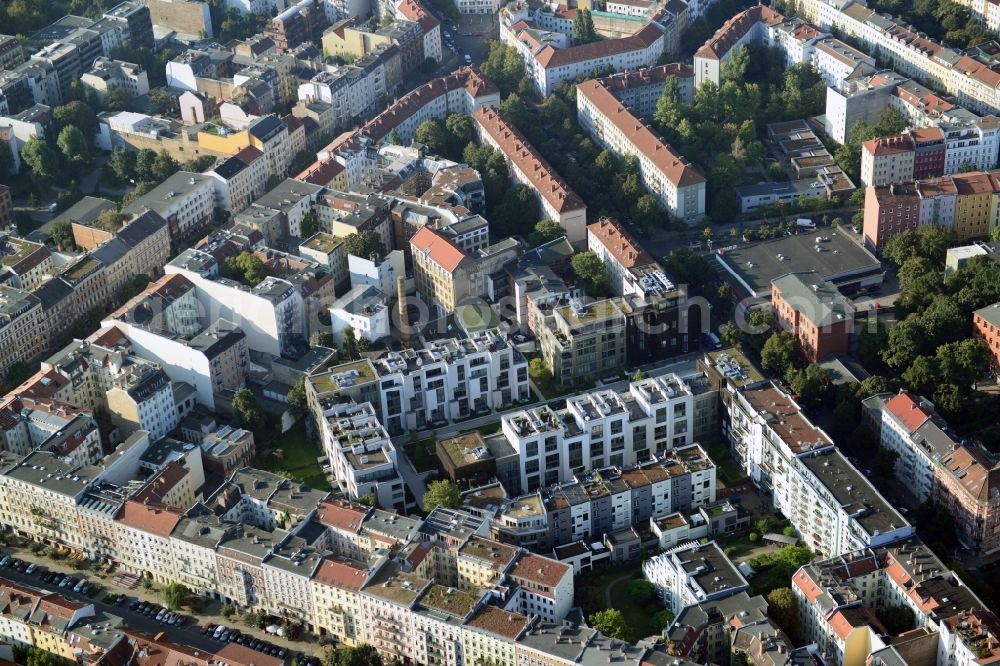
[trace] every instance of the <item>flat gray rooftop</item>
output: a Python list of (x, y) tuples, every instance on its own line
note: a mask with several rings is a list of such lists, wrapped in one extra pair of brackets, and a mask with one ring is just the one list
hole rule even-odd
[(772, 280), (788, 273), (814, 271), (823, 279), (837, 284), (849, 278), (881, 272), (881, 264), (876, 257), (841, 231), (834, 228), (824, 228), (819, 230), (751, 244), (734, 249), (716, 253), (716, 259), (730, 275), (739, 282), (743, 290), (754, 296), (760, 297), (769, 294)]

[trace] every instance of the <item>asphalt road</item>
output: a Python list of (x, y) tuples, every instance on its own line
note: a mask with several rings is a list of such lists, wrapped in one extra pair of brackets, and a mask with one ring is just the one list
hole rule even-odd
[[(34, 574), (21, 573), (9, 567), (0, 569), (0, 576), (16, 582), (83, 603), (92, 603), (96, 609), (123, 618), (126, 625), (130, 628), (154, 634), (164, 630), (172, 640), (208, 652), (216, 652), (224, 644), (201, 635), (199, 619), (189, 617), (185, 625), (178, 627), (161, 624), (152, 618), (138, 614), (128, 608), (128, 603), (121, 606), (115, 606), (91, 599), (70, 589), (47, 585)], [(41, 557), (31, 561), (48, 570), (61, 570), (51, 566), (51, 562)], [(107, 588), (107, 581), (102, 581), (83, 572), (71, 573), (74, 578), (86, 577), (92, 582), (97, 581)], [(18, 553), (18, 557), (24, 560), (23, 553)], [(103, 596), (103, 592), (97, 596)]]
[[(85, 578), (102, 586), (104, 590), (91, 599), (70, 589), (60, 588), (42, 583), (37, 576), (20, 573), (11, 568), (0, 568), (0, 576), (31, 587), (85, 603), (92, 603), (96, 609), (123, 618), (125, 625), (129, 628), (153, 634), (165, 632), (171, 641), (214, 654), (226, 645), (201, 634), (201, 626), (207, 622), (222, 624), (287, 649), (290, 654), (298, 652), (321, 657), (327, 648), (313, 640), (293, 640), (269, 635), (262, 631), (250, 629), (236, 617), (227, 620), (219, 614), (220, 603), (206, 600), (203, 612), (195, 614), (185, 614), (188, 619), (185, 624), (179, 627), (160, 624), (152, 617), (141, 615), (129, 609), (128, 604), (134, 599), (163, 606), (159, 592), (138, 587), (130, 591), (114, 584), (111, 576), (102, 578), (85, 571), (76, 571), (62, 561), (54, 562), (40, 555), (36, 556), (24, 548), (4, 548), (2, 553), (35, 563), (48, 570), (66, 573), (75, 578)], [(129, 599), (121, 606), (114, 606), (94, 599), (104, 597), (107, 592), (124, 593)]]

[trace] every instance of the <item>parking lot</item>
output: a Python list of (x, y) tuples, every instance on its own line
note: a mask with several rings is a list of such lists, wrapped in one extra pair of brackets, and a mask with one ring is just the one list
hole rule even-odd
[[(128, 628), (154, 634), (165, 631), (171, 640), (201, 650), (215, 653), (227, 642), (240, 644), (289, 663), (312, 666), (320, 666), (319, 657), (325, 649), (316, 643), (292, 642), (283, 637), (237, 625), (240, 621), (237, 615), (229, 621), (210, 613), (198, 613), (196, 617), (184, 613), (172, 612), (156, 601), (148, 598), (159, 593), (139, 588), (130, 591), (113, 589), (109, 586), (110, 580), (101, 580), (89, 572), (67, 570), (63, 562), (46, 563), (27, 560), (26, 554), (18, 553), (0, 556), (0, 576), (14, 582), (80, 602), (93, 604), (96, 610), (121, 617)], [(267, 628), (277, 631), (278, 625)]]
[(485, 59), (487, 52), (487, 42), (491, 39), (499, 39), (498, 17), (494, 15), (469, 15), (462, 17), (457, 27), (452, 26), (446, 23), (442, 25), (442, 31), (443, 49), (448, 50), (448, 41), (452, 43), (454, 47), (453, 52), (465, 63), (464, 56), (468, 55), (473, 63), (480, 63)]

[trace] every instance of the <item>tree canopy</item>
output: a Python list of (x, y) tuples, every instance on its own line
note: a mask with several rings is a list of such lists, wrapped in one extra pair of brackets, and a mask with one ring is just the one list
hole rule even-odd
[(235, 421), (239, 427), (255, 431), (263, 424), (264, 416), (255, 396), (249, 389), (244, 388), (239, 390), (234, 394), (232, 405)]
[(267, 277), (266, 267), (261, 259), (252, 253), (245, 251), (234, 257), (226, 257), (221, 270), (223, 276), (240, 282), (251, 287), (256, 286)]
[(534, 246), (541, 245), (566, 235), (565, 230), (556, 222), (550, 219), (544, 219), (535, 224), (534, 230), (529, 236), (529, 242)]
[(325, 652), (322, 661), (322, 666), (383, 666), (383, 659), (376, 649), (368, 644), (362, 644), (354, 647), (338, 646), (338, 649), (330, 648)]
[(607, 274), (604, 264), (598, 256), (592, 251), (584, 251), (574, 255), (571, 260), (571, 266), (576, 277), (584, 287), (588, 295), (596, 298), (606, 296), (609, 288)]
[(590, 43), (599, 39), (594, 27), (593, 19), (590, 10), (586, 8), (579, 8), (576, 12), (572, 23), (571, 34), (572, 42), (576, 45)]
[(381, 257), (385, 256), (386, 250), (381, 237), (376, 231), (370, 229), (357, 233), (353, 233), (347, 236), (345, 240), (345, 248), (349, 254), (366, 259), (368, 259), (373, 253)]
[(449, 480), (437, 480), (428, 484), (424, 497), (424, 510), (428, 512), (439, 506), (451, 509), (457, 509), (462, 507), (462, 502), (461, 493), (459, 487)]
[(192, 594), (191, 590), (183, 584), (178, 582), (171, 582), (164, 587), (163, 592), (164, 600), (165, 604), (169, 610), (175, 611), (187, 604)]
[(796, 340), (792, 333), (783, 331), (771, 335), (764, 344), (760, 354), (762, 368), (772, 373), (781, 376), (785, 375), (793, 365), (796, 353)]
[(790, 587), (781, 587), (771, 591), (767, 596), (768, 608), (768, 614), (788, 635), (798, 637), (800, 630), (800, 620), (798, 600)]
[(607, 608), (593, 613), (587, 618), (590, 626), (609, 637), (624, 640), (628, 635), (628, 629), (623, 616), (620, 610), (613, 608)]

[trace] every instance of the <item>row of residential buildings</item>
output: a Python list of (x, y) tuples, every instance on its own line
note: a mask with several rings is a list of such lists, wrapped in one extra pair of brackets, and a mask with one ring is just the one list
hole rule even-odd
[[(153, 32), (149, 9), (140, 2), (124, 2), (109, 9), (97, 20), (71, 15), (67, 15), (28, 38), (30, 57), (25, 58), (24, 49), (7, 41), (3, 59), (3, 71), (0, 75), (0, 111), (5, 115), (14, 115), (36, 104), (57, 106), (70, 97), (72, 83), (79, 80), (87, 86), (94, 81), (83, 75), (88, 72), (98, 76), (108, 62), (106, 58), (119, 46), (127, 45), (153, 47)], [(132, 73), (124, 76), (140, 81), (143, 76), (130, 65)]]
[[(208, 498), (190, 494), (199, 484), (188, 484), (199, 449), (171, 448), (170, 460), (147, 482), (122, 486), (116, 481), (133, 477), (137, 466), (164, 459), (139, 437), (99, 466), (68, 465), (39, 451), (23, 458), (7, 456), (0, 483), (4, 499), (3, 521), (26, 536), (77, 550), (162, 582), (179, 581), (204, 594), (285, 617), (349, 645), (369, 643), (385, 655), (456, 664), (488, 654), (498, 663), (513, 664), (523, 657), (564, 664), (555, 635), (576, 631), (588, 638), (583, 651), (610, 652), (636, 661), (652, 652), (651, 645), (634, 646), (604, 638), (592, 629), (562, 624), (573, 604), (573, 566), (489, 538), (490, 521), (466, 512), (438, 508), (421, 520), (340, 500), (250, 467), (239, 470)], [(10, 638), (60, 654), (73, 649), (67, 634), (84, 614), (51, 632), (44, 645), (31, 629)], [(39, 486), (45, 486), (45, 500), (38, 499)]]
[(810, 422), (792, 398), (748, 368), (745, 359), (728, 351), (710, 353), (707, 359), (711, 374), (718, 378), (723, 407), (723, 430), (734, 458), (756, 486), (769, 496), (772, 508), (786, 516), (804, 544), (819, 555), (832, 557), (866, 547), (876, 547), (913, 535), (913, 526), (887, 502), (864, 475), (838, 451), (827, 434)]
[(6, 253), (3, 258), (5, 283), (2, 287), (0, 318), (0, 367), (4, 372), (17, 362), (26, 362), (59, 343), (73, 324), (88, 313), (113, 303), (124, 286), (137, 275), (156, 275), (170, 254), (170, 241), (167, 223), (152, 210), (138, 210), (109, 241), (57, 268), (47, 247), (29, 241), (7, 237), (2, 242)]
[[(666, 605), (676, 611), (676, 618), (664, 632), (670, 655), (700, 663), (721, 663), (741, 657), (754, 664), (840, 664), (844, 666), (921, 664), (978, 664), (994, 662), (1000, 654), (1000, 624), (996, 616), (956, 574), (950, 570), (915, 536), (872, 548), (860, 549), (805, 565), (792, 575), (790, 586), (797, 602), (796, 643), (768, 615), (768, 603), (762, 596), (751, 596), (746, 578), (713, 542), (683, 544), (644, 562), (644, 575), (655, 585)], [(889, 618), (900, 617), (903, 608), (911, 620), (890, 626)]]
[(169, 663), (181, 662), (198, 666), (224, 665), (229, 666), (280, 666), (280, 659), (234, 644), (224, 645), (215, 655), (172, 641), (163, 631), (154, 636), (128, 626), (123, 617), (95, 608), (95, 604), (74, 601), (57, 594), (3, 578), (0, 582), (0, 638), (4, 639), (3, 657), (5, 663), (13, 663), (12, 647), (33, 648), (50, 653), (65, 660), (83, 664), (105, 664), (113, 666), (152, 662), (159, 659)]
[[(835, 4), (845, 7), (838, 16), (852, 13), (872, 15), (872, 25), (886, 20), (858, 3), (827, 3), (817, 0), (801, 7), (815, 26), (795, 17), (788, 18), (765, 6), (754, 7), (734, 16), (709, 39), (695, 55), (694, 72), (696, 86), (707, 80), (719, 84), (726, 63), (735, 51), (754, 42), (781, 49), (787, 64), (810, 63), (828, 86), (826, 109), (823, 119), (826, 133), (840, 143), (847, 142), (857, 121), (876, 123), (888, 107), (901, 111), (915, 129), (897, 137), (875, 138), (864, 145), (861, 178), (863, 185), (882, 184), (926, 176), (949, 175), (968, 168), (989, 169), (996, 164), (999, 148), (997, 119), (992, 115), (981, 117), (975, 113), (993, 114), (994, 106), (978, 104), (960, 95), (954, 100), (944, 98), (909, 78), (934, 86), (935, 82), (893, 60), (895, 71), (879, 68), (875, 58), (829, 35), (832, 28), (857, 38), (836, 21), (825, 22), (809, 12), (830, 10)], [(889, 29), (882, 37), (918, 59), (933, 51), (911, 46), (926, 38), (887, 37), (895, 32)], [(989, 62), (994, 47), (984, 45), (967, 50), (964, 61)], [(863, 41), (875, 56), (889, 52), (875, 43)], [(956, 76), (965, 74), (956, 66)]]
[(952, 229), (961, 240), (987, 238), (1000, 221), (1000, 182), (995, 171), (974, 171), (881, 186), (869, 186), (866, 191), (864, 213), (864, 237), (866, 245), (873, 250), (881, 250), (892, 237), (906, 230), (912, 230), (922, 225), (935, 225)]
[(650, 114), (663, 90), (667, 79), (675, 77), (680, 87), (682, 100), (693, 100), (690, 68), (677, 65), (666, 65), (649, 69), (586, 81), (577, 86), (577, 113), (580, 124), (599, 144), (623, 158), (637, 158), (641, 183), (667, 212), (689, 224), (695, 224), (703, 217), (705, 210), (705, 178), (695, 166), (669, 146), (665, 144), (642, 117)]
[(549, 95), (562, 83), (598, 72), (621, 72), (655, 65), (663, 54), (671, 55), (677, 52), (681, 33), (688, 22), (691, 11), (686, 2), (670, 2), (659, 7), (654, 13), (639, 16), (615, 15), (610, 12), (596, 12), (595, 26), (598, 33), (605, 33), (606, 38), (586, 44), (571, 45), (572, 25), (576, 10), (561, 5), (554, 7), (549, 5), (533, 6), (526, 2), (517, 2), (503, 8), (500, 14), (500, 36), (503, 43), (516, 49), (525, 63), (526, 74), (542, 95)]
[[(882, 447), (896, 454), (895, 475), (920, 502), (930, 501), (946, 510), (952, 517), (959, 540), (964, 547), (977, 554), (988, 555), (1000, 550), (1000, 467), (989, 453), (958, 438), (925, 398), (905, 392), (894, 394), (881, 394), (869, 397), (862, 404), (865, 421), (878, 437)], [(981, 317), (976, 326), (984, 326)]]
[(996, 48), (992, 43), (961, 50), (948, 47), (860, 3), (849, 0), (808, 0), (798, 6), (803, 15), (823, 30), (834, 29), (864, 45), (879, 59), (892, 62), (894, 70), (955, 96), (959, 103), (979, 113), (994, 113), (1000, 110), (1000, 96), (995, 65)]

